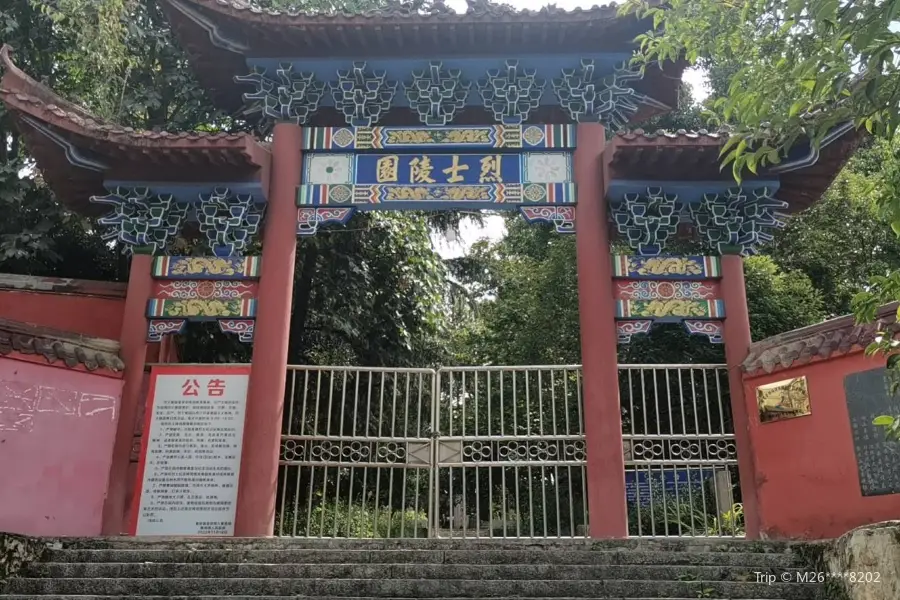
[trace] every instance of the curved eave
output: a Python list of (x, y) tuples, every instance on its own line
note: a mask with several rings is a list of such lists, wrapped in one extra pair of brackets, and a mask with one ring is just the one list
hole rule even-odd
[(831, 184), (849, 159), (867, 135), (866, 131), (853, 128), (821, 150), (817, 161), (810, 166), (780, 174), (781, 183), (778, 194), (778, 198), (790, 203), (791, 212), (802, 211), (818, 201)]
[[(617, 17), (617, 8), (613, 5), (568, 11), (551, 7), (536, 11), (426, 15), (408, 15), (394, 10), (352, 15), (292, 14), (255, 10), (224, 0), (164, 0), (163, 7), (175, 35), (187, 55), (198, 79), (218, 108), (237, 115), (243, 107), (242, 95), (248, 88), (234, 83), (233, 76), (247, 73), (246, 59), (280, 57), (303, 58), (346, 58), (348, 63), (371, 57), (435, 56), (437, 48), (440, 57), (463, 56), (495, 56), (500, 60), (534, 52), (537, 47), (543, 54), (590, 53), (627, 50), (632, 47), (634, 37), (650, 26), (632, 17)], [(635, 84), (635, 89), (665, 105), (676, 106), (677, 90), (686, 62), (677, 62), (649, 70), (643, 80)], [(344, 124), (336, 113), (323, 108), (311, 124), (319, 126)], [(381, 124), (408, 125), (414, 123), (408, 114), (389, 115)], [(567, 122), (565, 115), (559, 111), (542, 115), (544, 122)], [(463, 114), (459, 124), (484, 123), (483, 111), (467, 120)], [(647, 106), (636, 118), (645, 119), (662, 110)], [(408, 112), (398, 108), (394, 113)]]
[(269, 164), (269, 150), (248, 134), (212, 134), (201, 132), (172, 133), (143, 131), (119, 127), (99, 120), (83, 109), (62, 98), (18, 69), (11, 61), (8, 47), (4, 46), (0, 53), (4, 73), (0, 86), (0, 98), (5, 104), (46, 182), (68, 208), (84, 214), (97, 214), (98, 208), (89, 202), (90, 195), (105, 194), (103, 182), (108, 180), (189, 182), (220, 181), (225, 172), (229, 181), (257, 180)]
[[(613, 140), (614, 149), (610, 167), (611, 176), (615, 179), (635, 180), (648, 179), (664, 181), (733, 181), (730, 168), (720, 169), (720, 149), (727, 139), (727, 134), (700, 132), (651, 132), (638, 131), (618, 133)], [(804, 210), (820, 199), (862, 140), (863, 135), (859, 130), (851, 129), (820, 150), (817, 162), (809, 166), (780, 174), (762, 170), (757, 177), (746, 172), (746, 179), (780, 179), (777, 197), (789, 204), (788, 212), (795, 213)]]

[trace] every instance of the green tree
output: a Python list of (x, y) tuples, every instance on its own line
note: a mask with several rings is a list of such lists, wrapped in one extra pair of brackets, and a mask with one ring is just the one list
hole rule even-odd
[[(508, 236), (493, 245), (482, 241), (473, 248), (466, 281), (480, 298), (475, 319), (455, 335), (455, 363), (464, 364), (580, 364), (580, 342), (575, 241), (574, 236), (560, 236), (548, 226), (529, 225), (511, 216), (507, 221)], [(821, 321), (826, 315), (821, 294), (803, 272), (784, 270), (768, 256), (745, 258), (745, 275), (753, 339), (760, 339)], [(634, 336), (630, 344), (620, 346), (620, 363), (657, 363), (718, 362), (722, 360), (721, 348), (712, 345), (704, 338), (688, 336), (680, 326), (656, 326), (649, 336)]]
[(900, 121), (896, 99), (900, 86), (900, 74), (894, 55), (900, 41), (895, 25), (900, 1), (842, 3), (837, 0), (674, 0), (664, 3), (630, 0), (621, 9), (652, 18), (655, 29), (639, 36), (640, 54), (635, 61), (645, 67), (657, 61), (686, 58), (691, 63), (709, 61), (717, 65), (729, 65), (719, 74), (727, 79), (727, 94), (712, 103), (714, 117), (737, 128), (724, 153), (726, 163), (733, 162), (733, 171), (738, 178), (745, 168), (755, 173), (759, 167), (781, 161), (789, 148), (810, 138), (817, 145), (832, 128), (849, 121), (877, 135), (890, 138)]
[[(430, 245), (430, 229), (457, 227), (458, 215), (394, 214), (359, 214), (344, 228), (327, 229), (299, 242), (291, 336), (290, 361), (407, 365), (413, 361), (436, 362), (444, 349), (444, 295), (450, 285), (445, 266)], [(6, 27), (4, 40), (14, 46), (17, 63), (36, 78), (103, 117), (133, 128), (179, 130), (246, 130), (253, 126), (218, 113), (196, 81), (182, 50), (177, 46), (158, 2), (151, 0), (63, 0), (49, 4), (35, 0), (9, 0), (0, 3), (0, 14)], [(104, 279), (126, 279), (128, 260), (102, 240), (96, 222), (73, 214), (60, 205), (42, 181), (7, 115), (3, 115), (0, 127), (8, 144), (0, 160), (0, 179), (4, 183), (0, 201), (5, 217), (0, 226), (0, 270), (18, 273)], [(250, 349), (230, 336), (224, 336), (213, 327), (192, 326), (182, 338), (185, 361), (248, 361)], [(357, 10), (381, 5), (378, 1), (312, 2), (269, 0), (267, 8), (300, 8), (330, 11)], [(202, 252), (200, 245), (181, 239), (180, 252)], [(412, 11), (423, 6), (410, 4)]]
[[(114, 254), (100, 238), (92, 221), (67, 211), (60, 206), (33, 167), (33, 163), (25, 152), (24, 143), (5, 110), (0, 106), (0, 135), (4, 141), (0, 148), (0, 208), (4, 217), (0, 223), (0, 269), (9, 272), (49, 276), (59, 275), (99, 279), (120, 279), (127, 275), (127, 264)], [(65, 28), (41, 12), (41, 4), (27, 0), (7, 0), (0, 4), (0, 19), (4, 33), (3, 41), (14, 46), (19, 64), (40, 79), (65, 92), (72, 92), (80, 76), (67, 70), (66, 59), (76, 41), (65, 32)]]
[(880, 218), (879, 199), (884, 192), (884, 177), (880, 169), (886, 143), (878, 141), (873, 147), (862, 149), (845, 167), (827, 192), (815, 205), (790, 219), (786, 228), (780, 232), (766, 250), (781, 267), (806, 273), (823, 296), (826, 312), (833, 317), (850, 313), (852, 297), (875, 275), (882, 275), (900, 266), (900, 240)]
[[(882, 140), (880, 146), (885, 160), (880, 170), (883, 184), (873, 199), (896, 233), (900, 235), (900, 156), (895, 135), (900, 119), (900, 66), (895, 57), (900, 44), (900, 1), (868, 2), (840, 2), (836, 0), (736, 0), (728, 3), (711, 0), (672, 0), (663, 4), (639, 0), (630, 0), (622, 10), (652, 17), (655, 29), (639, 37), (641, 51), (635, 62), (647, 66), (655, 61), (686, 57), (688, 61), (721, 66), (716, 75), (727, 80), (720, 97), (709, 104), (712, 118), (735, 126), (734, 134), (723, 149), (724, 164), (730, 163), (737, 180), (746, 169), (754, 173), (761, 167), (780, 162), (791, 147), (809, 141), (816, 147), (833, 128), (848, 122)], [(872, 321), (878, 305), (900, 299), (900, 275), (896, 271), (876, 277), (853, 301), (854, 311), (860, 321)], [(871, 354), (887, 354), (891, 370), (900, 367), (893, 335), (885, 335), (868, 349)], [(854, 205), (836, 206), (843, 210), (869, 210), (864, 200)], [(830, 291), (842, 305), (847, 293), (832, 285)], [(900, 419), (890, 422), (885, 419), (880, 423), (896, 433)], [(837, 188), (852, 189), (854, 182), (844, 180)], [(881, 252), (877, 246), (860, 250), (863, 254)], [(860, 248), (858, 242), (845, 248)]]

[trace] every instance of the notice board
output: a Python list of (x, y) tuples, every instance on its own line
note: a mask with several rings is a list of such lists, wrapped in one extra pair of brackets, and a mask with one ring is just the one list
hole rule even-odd
[(138, 472), (132, 531), (133, 535), (202, 536), (233, 536), (238, 482), (250, 367), (246, 365), (233, 366), (175, 365), (153, 367), (151, 372)]
[(628, 503), (635, 504), (639, 497), (642, 505), (649, 505), (653, 499), (659, 502), (660, 494), (664, 493), (668, 497), (675, 498), (676, 488), (679, 494), (686, 499), (693, 493), (702, 494), (699, 490), (703, 485), (705, 481), (713, 477), (715, 473), (713, 468), (666, 468), (662, 470), (651, 470), (633, 469), (626, 467), (625, 478), (626, 499)]
[(863, 496), (874, 496), (900, 493), (900, 443), (886, 439), (884, 430), (872, 423), (875, 418), (882, 415), (900, 415), (900, 399), (890, 393), (890, 384), (884, 367), (851, 374), (844, 379), (845, 392), (860, 480), (861, 492)]

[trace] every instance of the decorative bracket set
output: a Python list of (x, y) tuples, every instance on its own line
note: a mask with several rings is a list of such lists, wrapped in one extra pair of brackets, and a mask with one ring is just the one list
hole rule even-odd
[(187, 201), (170, 193), (158, 193), (147, 187), (119, 187), (112, 188), (107, 196), (92, 196), (90, 202), (112, 206), (112, 212), (99, 219), (99, 223), (109, 228), (102, 239), (120, 241), (127, 252), (142, 249), (152, 254), (165, 253), (170, 243), (189, 221), (196, 221), (214, 256), (227, 257), (242, 253), (259, 230), (266, 205), (251, 194), (234, 193), (229, 187), (217, 187), (208, 192), (198, 193)]
[[(467, 104), (472, 90), (477, 90), (481, 105), (497, 123), (506, 125), (523, 124), (542, 102), (549, 81), (535, 69), (522, 66), (518, 60), (509, 59), (500, 68), (486, 69), (483, 79), (472, 79), (460, 68), (448, 68), (440, 61), (430, 61), (427, 68), (412, 70), (406, 83), (389, 79), (386, 71), (371, 70), (365, 62), (354, 62), (348, 70), (337, 70), (335, 78), (327, 83), (319, 80), (313, 72), (297, 72), (291, 62), (281, 63), (275, 68), (256, 65), (250, 74), (235, 77), (236, 82), (255, 86), (255, 91), (242, 95), (250, 114), (259, 113), (263, 119), (304, 124), (320, 109), (329, 92), (334, 107), (351, 127), (370, 127), (376, 125), (394, 105), (401, 106), (404, 100), (424, 126), (448, 126)], [(615, 129), (625, 125), (641, 104), (658, 104), (652, 99), (635, 91), (630, 84), (642, 77), (641, 73), (622, 64), (605, 76), (598, 74), (594, 59), (583, 59), (578, 67), (559, 69), (560, 77), (550, 79), (550, 88), (559, 106), (576, 122), (603, 122)]]
[(170, 257), (161, 256), (154, 259), (151, 273), (154, 280), (152, 295), (147, 307), (148, 327), (148, 342), (160, 342), (163, 335), (182, 333), (188, 322), (205, 321), (216, 321), (222, 332), (237, 334), (241, 342), (252, 342), (254, 330), (261, 259), (257, 257)]
[(785, 225), (787, 216), (781, 212), (789, 204), (774, 198), (769, 189), (765, 187), (746, 191), (738, 187), (729, 189), (721, 193), (706, 193), (696, 202), (680, 201), (677, 195), (665, 193), (664, 188), (648, 187), (645, 194), (627, 193), (618, 201), (610, 203), (610, 218), (619, 233), (637, 253), (643, 256), (658, 256), (676, 235), (680, 226), (693, 224), (703, 243), (716, 254), (755, 254), (760, 245), (772, 240), (772, 231)]
[(719, 257), (709, 256), (687, 257), (666, 256), (650, 257), (628, 256), (612, 256), (616, 313), (616, 323), (619, 343), (630, 343), (632, 335), (649, 333), (655, 323), (673, 322), (682, 323), (690, 334), (706, 335), (711, 343), (722, 343), (723, 324), (721, 320), (725, 317), (724, 301), (720, 299), (720, 286), (718, 280), (721, 276)]

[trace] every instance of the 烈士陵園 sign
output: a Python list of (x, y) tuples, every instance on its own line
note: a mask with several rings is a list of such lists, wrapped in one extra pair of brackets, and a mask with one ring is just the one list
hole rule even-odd
[(512, 154), (458, 153), (374, 154), (308, 154), (304, 159), (304, 180), (298, 195), (298, 205), (352, 204), (361, 207), (368, 204), (393, 203), (432, 203), (464, 206), (469, 203), (521, 204), (526, 203), (565, 204), (575, 202), (571, 154), (563, 152)]

